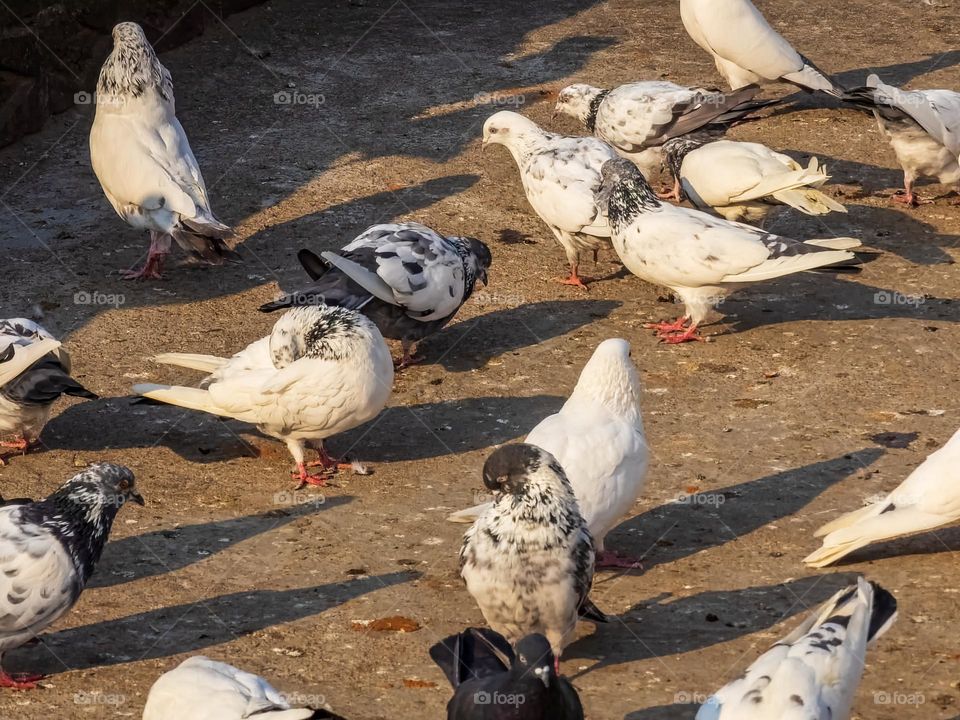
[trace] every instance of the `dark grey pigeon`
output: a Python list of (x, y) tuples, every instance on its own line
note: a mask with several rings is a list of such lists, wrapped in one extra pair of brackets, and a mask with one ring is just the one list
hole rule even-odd
[(418, 223), (373, 225), (337, 253), (323, 252), (320, 257), (308, 250), (301, 250), (297, 256), (313, 282), (299, 291), (287, 294), (259, 308), (264, 312), (297, 306), (326, 304), (360, 311), (372, 320), (385, 338), (402, 341), (403, 354), (399, 365), (403, 367), (421, 361), (413, 355), (415, 343), (436, 332), (446, 325), (472, 294), (477, 280), (487, 284), (487, 271), (493, 260), (489, 249), (482, 241), (465, 237), (445, 237)]
[(544, 635), (532, 634), (518, 641), (515, 653), (504, 637), (489, 629), (469, 628), (459, 634), (448, 637), (430, 648), (430, 655), (447, 677), (455, 691), (447, 706), (447, 720), (529, 720), (542, 718), (552, 720), (583, 720), (584, 712), (576, 690), (570, 682), (555, 672), (553, 651)]
[[(136, 488), (134, 475), (127, 467), (107, 463), (91, 466), (73, 477), (46, 499), (39, 501), (17, 501), (0, 507), (0, 663), (5, 653), (24, 644), (72, 608), (92, 574), (106, 543), (116, 514), (127, 501), (145, 504)], [(0, 687), (27, 689), (35, 687), (38, 676), (10, 677), (0, 667)]]
[(0, 320), (0, 448), (13, 448), (25, 452), (38, 438), (49, 417), (53, 404), (62, 394), (96, 400), (96, 395), (85, 388), (70, 376), (70, 357), (56, 339), (40, 325), (25, 318)]

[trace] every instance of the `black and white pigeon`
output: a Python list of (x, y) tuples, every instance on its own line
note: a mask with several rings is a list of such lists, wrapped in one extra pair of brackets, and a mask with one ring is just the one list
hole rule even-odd
[[(128, 501), (145, 504), (136, 487), (134, 475), (128, 468), (110, 463), (94, 464), (71, 478), (46, 499), (39, 501), (15, 501), (0, 507), (0, 662), (5, 653), (26, 643), (73, 607), (93, 572), (107, 541), (117, 512)], [(11, 677), (0, 668), (0, 687), (28, 689), (36, 686), (39, 676)]]
[(817, 530), (814, 536), (823, 538), (823, 546), (804, 559), (806, 564), (816, 567), (824, 567), (834, 563), (853, 552), (873, 543), (931, 530), (957, 522), (960, 518), (960, 431), (957, 431), (944, 446), (931, 454), (893, 491), (862, 508), (843, 515)]
[(423, 360), (414, 356), (414, 344), (443, 328), (471, 296), (478, 280), (485, 285), (492, 258), (488, 245), (474, 238), (453, 236), (445, 237), (418, 222), (373, 225), (337, 253), (323, 251), (319, 256), (304, 248), (297, 256), (313, 282), (304, 288), (261, 306), (262, 313), (297, 306), (324, 304), (360, 311), (374, 322), (384, 337), (402, 342), (402, 357), (397, 366), (404, 367)]
[[(274, 324), (271, 334), (257, 341), (230, 358), (196, 354), (168, 353), (154, 357), (156, 362), (210, 372), (199, 388), (150, 384), (136, 384), (132, 391), (149, 399), (254, 424), (262, 433), (285, 442), (296, 464), (295, 476), (303, 484), (325, 485), (326, 475), (341, 465), (327, 454), (322, 441), (371, 420), (383, 410), (392, 390), (394, 370), (389, 350), (375, 325), (368, 318), (350, 309), (322, 305), (292, 308)], [(319, 461), (306, 463), (303, 449), (310, 444), (319, 454)], [(309, 466), (322, 466), (321, 474), (310, 474)]]
[(854, 266), (860, 261), (847, 249), (861, 245), (858, 240), (851, 238), (799, 241), (769, 233), (748, 225), (728, 221), (700, 211), (672, 205), (660, 201), (636, 166), (622, 158), (603, 166), (603, 185), (597, 201), (606, 204), (613, 232), (613, 245), (625, 266), (635, 275), (648, 282), (671, 288), (685, 304), (685, 313), (674, 322), (664, 322), (646, 326), (657, 330), (662, 341), (673, 344), (703, 339), (697, 329), (712, 309), (730, 293), (753, 283), (810, 270)]
[(540, 633), (547, 638), (555, 656), (558, 671), (561, 652), (571, 639), (579, 616), (606, 623), (606, 617), (588, 598), (593, 578), (595, 556), (593, 540), (581, 515), (572, 489), (561, 466), (551, 454), (532, 444), (503, 445), (489, 456), (483, 468), (483, 483), (496, 497), (492, 506), (482, 514), (465, 534), (460, 553), (460, 571), (468, 590), (477, 603), (488, 624), (514, 644), (529, 634)]
[(96, 112), (90, 135), (90, 152), (93, 169), (109, 201), (119, 216), (133, 228), (150, 231), (151, 243), (146, 263), (140, 270), (127, 272), (127, 279), (160, 279), (163, 264), (174, 240), (195, 261), (218, 265), (227, 260), (236, 261), (241, 258), (223, 240), (231, 234), (231, 229), (216, 218), (212, 212), (205, 183), (184, 131), (176, 116), (172, 80), (169, 72), (160, 62), (140, 26), (131, 22), (122, 22), (113, 28), (113, 49), (101, 69), (96, 91)]
[(595, 261), (598, 249), (609, 242), (610, 230), (604, 211), (597, 205), (595, 196), (600, 186), (600, 169), (605, 161), (618, 157), (613, 148), (597, 138), (565, 137), (547, 132), (526, 117), (510, 111), (500, 111), (488, 118), (483, 126), (483, 147), (493, 143), (507, 147), (518, 166), (524, 191), (531, 206), (553, 233), (565, 252), (570, 268), (570, 275), (559, 282), (586, 289), (586, 279), (581, 278), (578, 271), (582, 253), (592, 251)]
[(728, 684), (708, 699), (697, 713), (695, 720), (849, 720), (853, 703), (864, 669), (867, 649), (893, 625), (897, 615), (897, 603), (893, 595), (878, 585), (859, 578), (856, 585), (839, 592), (812, 614), (795, 630), (754, 662), (742, 677)]
[(504, 637), (487, 628), (469, 628), (459, 634), (448, 637), (431, 647), (430, 654), (435, 663), (441, 668), (453, 687), (454, 693), (447, 706), (447, 720), (509, 720), (541, 718), (552, 720), (584, 720), (584, 711), (578, 695), (571, 683), (556, 672), (553, 652), (547, 639), (542, 634), (531, 634), (521, 639), (514, 650)]
[(904, 189), (894, 199), (914, 207), (921, 202), (913, 190), (914, 182), (920, 177), (935, 177), (941, 183), (953, 185), (960, 193), (960, 93), (948, 90), (905, 90), (883, 83), (876, 74), (870, 74), (864, 87), (851, 90), (844, 99), (873, 112), (883, 133), (889, 141), (904, 172)]
[(713, 56), (717, 69), (734, 90), (757, 83), (782, 80), (808, 91), (821, 91), (839, 99), (845, 91), (838, 83), (793, 48), (788, 41), (773, 29), (763, 15), (750, 0), (680, 0), (681, 19), (688, 33), (695, 43)]
[(204, 656), (191, 656), (173, 669), (160, 676), (150, 689), (143, 713), (143, 720), (245, 720), (251, 718), (258, 720), (344, 720), (326, 709), (294, 708), (288, 698), (263, 678), (225, 663), (212, 660)]
[(700, 210), (712, 210), (730, 221), (761, 225), (775, 206), (788, 206), (808, 215), (822, 215), (832, 212), (847, 212), (844, 206), (818, 190), (829, 178), (825, 167), (821, 167), (814, 156), (805, 167), (786, 154), (776, 152), (763, 144), (722, 140), (712, 142), (683, 136), (669, 141), (663, 145), (664, 161), (674, 178), (674, 188), (670, 194), (660, 198), (680, 200), (687, 198)]
[[(92, 399), (99, 397), (85, 388), (70, 376), (70, 356), (58, 341), (40, 325), (25, 318), (0, 319), (0, 448), (11, 448), (24, 452), (37, 440), (50, 415), (54, 402), (63, 395)], [(0, 456), (0, 466), (5, 461)]]
[(702, 88), (681, 86), (668, 81), (657, 80), (628, 83), (609, 90), (585, 84), (570, 85), (559, 92), (554, 114), (562, 112), (579, 120), (590, 133), (610, 144), (622, 156), (634, 162), (649, 179), (654, 176), (661, 163), (661, 147), (666, 141), (708, 128), (720, 132), (751, 112), (778, 102), (774, 100), (752, 101), (760, 87), (748, 86), (727, 94)]
[[(564, 469), (596, 547), (596, 567), (634, 567), (640, 562), (604, 548), (606, 536), (635, 503), (645, 484), (650, 452), (644, 432), (640, 402), (642, 391), (637, 370), (631, 359), (630, 344), (623, 339), (613, 338), (601, 342), (583, 369), (573, 392), (560, 410), (544, 419), (532, 429), (524, 441), (551, 453)], [(473, 522), (493, 504), (485, 503), (450, 515), (447, 519), (455, 522)]]

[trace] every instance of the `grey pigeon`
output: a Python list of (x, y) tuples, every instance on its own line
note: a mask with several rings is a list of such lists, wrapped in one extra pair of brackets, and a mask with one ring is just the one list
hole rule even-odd
[(443, 328), (471, 296), (477, 281), (487, 284), (487, 273), (492, 261), (490, 250), (484, 243), (474, 238), (453, 236), (445, 237), (418, 222), (373, 225), (337, 253), (325, 252), (318, 256), (305, 248), (298, 255), (301, 263), (313, 281), (310, 285), (259, 307), (263, 313), (296, 306), (325, 304), (359, 311), (371, 319), (384, 337), (401, 341), (403, 354), (398, 366), (404, 367), (423, 360), (413, 355), (415, 343)]
[[(5, 653), (24, 644), (68, 611), (75, 604), (94, 570), (106, 543), (117, 512), (128, 500), (144, 505), (143, 499), (137, 490), (133, 473), (126, 467), (107, 463), (93, 465), (73, 477), (47, 498), (38, 502), (20, 501), (0, 507), (0, 661)], [(10, 677), (0, 668), (0, 687), (28, 689), (36, 686), (39, 676)]]
[(102, 67), (96, 89), (96, 112), (90, 135), (90, 152), (93, 169), (109, 201), (119, 216), (132, 227), (150, 232), (151, 243), (146, 263), (140, 270), (127, 273), (127, 279), (160, 279), (163, 264), (174, 240), (195, 261), (217, 264), (241, 258), (223, 242), (232, 230), (216, 218), (212, 211), (205, 183), (182, 126), (176, 116), (172, 80), (169, 72), (160, 62), (139, 24), (124, 21), (113, 28), (113, 49)]
[[(97, 395), (88, 390), (70, 376), (70, 359), (68, 353), (48, 331), (33, 321), (24, 318), (0, 319), (0, 447), (12, 448), (25, 452), (38, 438), (50, 415), (53, 404), (62, 394), (96, 400)], [(0, 456), (0, 466), (5, 462)]]
[(544, 635), (534, 634), (524, 637), (517, 643), (516, 652), (502, 636), (487, 628), (469, 628), (435, 644), (430, 650), (431, 657), (444, 672), (455, 691), (447, 706), (447, 720), (520, 720), (538, 718), (553, 720), (583, 720), (584, 712), (578, 695), (572, 684), (556, 672), (553, 652)]
[(533, 445), (520, 443), (502, 446), (491, 454), (483, 468), (483, 484), (497, 496), (493, 505), (482, 514), (465, 534), (460, 553), (460, 570), (467, 587), (490, 626), (514, 644), (527, 635), (537, 632), (546, 636), (558, 663), (561, 652), (571, 639), (579, 616), (606, 622), (606, 616), (595, 607), (588, 597), (593, 578), (595, 556), (593, 540), (581, 515), (571, 486), (558, 462), (551, 454)]

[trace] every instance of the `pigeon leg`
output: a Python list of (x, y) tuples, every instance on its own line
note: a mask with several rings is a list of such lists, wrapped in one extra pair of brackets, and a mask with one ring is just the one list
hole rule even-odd
[(128, 280), (140, 280), (163, 279), (162, 270), (163, 264), (170, 251), (171, 239), (169, 235), (151, 230), (151, 243), (148, 253), (147, 261), (141, 269), (136, 271), (132, 270), (125, 273), (123, 277)]
[(322, 442), (317, 442), (313, 446), (319, 457), (316, 461), (305, 463), (305, 467), (320, 467), (335, 472), (339, 470), (349, 470), (354, 468), (353, 464), (344, 458), (339, 459), (331, 456), (327, 453)]
[(42, 675), (31, 675), (23, 674), (15, 676), (9, 675), (0, 668), (0, 688), (5, 688), (23, 690), (36, 689), (38, 682), (45, 677)]
[(904, 185), (904, 189), (896, 192), (892, 197), (892, 201), (906, 205), (909, 207), (917, 207), (921, 204), (930, 204), (934, 201), (921, 198), (913, 192), (913, 178), (905, 178)]
[(399, 370), (417, 364), (424, 362), (425, 356), (420, 356), (415, 354), (415, 343), (405, 340), (401, 340), (402, 352), (402, 356), (400, 360), (394, 360), (395, 369)]
[(327, 479), (330, 472), (314, 473), (308, 472), (306, 463), (302, 462), (297, 464), (297, 469), (290, 472), (298, 480), (298, 484), (295, 489), (300, 489), (307, 485), (311, 485), (323, 487), (328, 486)]
[(686, 324), (689, 316), (680, 316), (676, 321), (672, 322), (663, 321), (658, 323), (647, 323), (642, 326), (646, 329), (652, 329), (657, 330), (658, 336), (662, 337), (671, 333), (682, 332), (686, 330)]
[[(9, 448), (20, 451), (20, 454), (25, 455), (28, 451), (30, 446), (30, 442), (22, 437), (16, 440), (8, 441), (0, 440), (0, 448)], [(7, 464), (6, 459), (3, 455), (0, 455), (0, 466), (3, 466)], [(8, 457), (14, 454), (16, 453), (9, 453)]]
[(672, 200), (680, 202), (681, 198), (680, 194), (681, 186), (679, 178), (675, 178), (674, 185), (672, 189), (668, 192), (657, 193), (657, 197), (662, 200)]
[(616, 552), (608, 550), (598, 552), (595, 561), (595, 568), (601, 568), (605, 567), (610, 568), (633, 569), (642, 569), (642, 563), (637, 559), (619, 556)]
[(671, 334), (660, 335), (660, 341), (667, 344), (679, 344), (692, 341), (706, 342), (709, 340), (700, 335), (695, 322), (688, 328), (682, 332)]
[(593, 280), (590, 278), (578, 276), (578, 264), (571, 264), (570, 276), (563, 278), (554, 278), (555, 281), (565, 285), (569, 285), (581, 288), (583, 290), (588, 290), (586, 283)]

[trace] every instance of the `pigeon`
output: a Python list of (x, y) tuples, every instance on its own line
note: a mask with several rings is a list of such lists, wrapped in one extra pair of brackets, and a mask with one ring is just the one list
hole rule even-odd
[(867, 78), (866, 87), (851, 90), (844, 99), (874, 114), (882, 132), (888, 139), (904, 172), (904, 190), (894, 196), (895, 200), (914, 207), (922, 201), (913, 191), (914, 182), (921, 177), (936, 177), (941, 183), (954, 185), (960, 192), (960, 93), (947, 90), (924, 90), (908, 91), (883, 83), (875, 73)]
[(225, 663), (212, 660), (204, 656), (192, 656), (173, 669), (160, 676), (150, 689), (143, 714), (143, 720), (243, 720), (249, 718), (260, 720), (344, 720), (326, 709), (292, 708), (288, 698), (274, 688), (263, 678)]
[(776, 32), (750, 0), (680, 0), (681, 19), (686, 30), (695, 43), (713, 56), (718, 71), (734, 90), (760, 82), (782, 80), (811, 92), (819, 91), (840, 99), (845, 91), (840, 85), (792, 47), (781, 35)]
[(646, 326), (657, 330), (662, 342), (673, 344), (704, 339), (697, 329), (712, 308), (721, 302), (728, 294), (749, 284), (807, 270), (854, 266), (859, 260), (847, 249), (861, 245), (852, 237), (801, 242), (769, 233), (745, 224), (733, 223), (706, 213), (661, 202), (638, 169), (630, 162), (619, 159), (603, 165), (603, 185), (597, 201), (607, 205), (613, 233), (613, 245), (625, 266), (641, 279), (672, 289), (685, 303), (685, 314), (673, 322), (664, 322)]
[(563, 647), (569, 642), (579, 616), (606, 623), (607, 618), (588, 598), (593, 577), (595, 556), (593, 540), (579, 511), (575, 496), (562, 468), (550, 453), (531, 444), (507, 444), (495, 450), (484, 463), (483, 474), (484, 485), (498, 496), (493, 505), (483, 513), (465, 534), (460, 553), (460, 571), (469, 592), (476, 601), (488, 624), (514, 644), (527, 635), (537, 632), (546, 635), (555, 657), (555, 667), (559, 673), (559, 660)]
[(430, 650), (431, 657), (444, 672), (456, 692), (447, 705), (447, 720), (509, 720), (519, 718), (548, 718), (552, 720), (584, 720), (584, 710), (573, 684), (556, 673), (553, 652), (547, 639), (542, 634), (531, 634), (519, 640), (515, 651), (500, 634), (485, 628), (469, 628), (435, 644)]
[[(50, 415), (53, 403), (63, 395), (97, 400), (97, 395), (85, 388), (70, 376), (70, 359), (68, 353), (48, 331), (33, 321), (24, 318), (0, 319), (0, 448), (12, 448), (25, 453), (38, 438)], [(13, 440), (2, 439), (6, 434), (12, 434)], [(0, 456), (0, 465), (5, 463)]]
[[(582, 372), (575, 388), (560, 411), (544, 419), (530, 432), (525, 441), (551, 453), (564, 469), (596, 547), (596, 567), (635, 567), (637, 562), (604, 548), (605, 536), (630, 509), (644, 487), (649, 456), (643, 425), (640, 404), (641, 387), (636, 368), (630, 359), (630, 344), (623, 339), (607, 339), (598, 346)], [(448, 519), (455, 522), (473, 522), (493, 504), (487, 503), (451, 515)]]
[(451, 236), (446, 238), (425, 225), (412, 223), (373, 225), (337, 253), (325, 252), (319, 256), (304, 248), (297, 256), (313, 282), (305, 288), (263, 305), (259, 308), (263, 313), (295, 306), (322, 304), (344, 307), (361, 312), (372, 320), (385, 338), (401, 341), (403, 353), (397, 367), (405, 367), (422, 361), (412, 349), (416, 342), (438, 331), (448, 323), (472, 294), (477, 280), (487, 285), (487, 271), (493, 260), (487, 244), (473, 238)]
[(139, 25), (124, 21), (113, 28), (113, 49), (101, 69), (96, 91), (96, 112), (90, 135), (90, 152), (93, 169), (109, 201), (119, 216), (132, 228), (150, 231), (151, 243), (147, 261), (140, 270), (126, 273), (127, 279), (159, 279), (173, 240), (194, 260), (219, 265), (225, 260), (238, 261), (241, 257), (226, 245), (224, 238), (231, 236), (231, 229), (216, 218), (212, 212), (205, 183), (184, 131), (175, 114), (175, 104), (170, 73), (160, 62)]
[[(255, 424), (261, 432), (285, 442), (296, 464), (296, 476), (301, 484), (324, 485), (327, 473), (341, 465), (325, 452), (323, 440), (353, 428), (379, 415), (391, 393), (394, 371), (390, 353), (378, 330), (369, 319), (350, 309), (320, 305), (294, 308), (283, 315), (274, 326), (270, 335), (255, 342), (231, 358), (190, 354), (168, 353), (153, 358), (158, 362), (212, 373), (200, 388), (147, 384), (134, 385), (133, 392), (149, 399)], [(313, 444), (319, 455), (319, 462), (305, 463), (304, 444)], [(321, 474), (309, 474), (307, 467), (322, 466)]]
[(483, 128), (483, 147), (496, 143), (506, 146), (517, 163), (525, 194), (533, 209), (548, 226), (564, 250), (570, 267), (570, 275), (559, 282), (585, 289), (588, 278), (581, 278), (578, 272), (581, 254), (588, 250), (593, 252), (595, 261), (600, 247), (609, 242), (610, 229), (603, 211), (596, 204), (595, 195), (600, 185), (600, 169), (603, 163), (617, 156), (613, 148), (599, 139), (566, 137), (546, 132), (529, 119), (510, 111), (500, 111), (487, 119)]
[(956, 432), (945, 446), (933, 453), (918, 467), (891, 493), (861, 509), (844, 515), (822, 527), (814, 535), (823, 538), (823, 546), (803, 560), (806, 564), (816, 567), (824, 567), (834, 563), (853, 552), (872, 543), (934, 529), (960, 520), (960, 431)]
[[(128, 500), (144, 505), (144, 500), (137, 490), (133, 473), (126, 467), (108, 463), (91, 465), (60, 486), (52, 495), (41, 501), (15, 501), (0, 507), (0, 651), (0, 661), (5, 653), (26, 643), (72, 608), (92, 574), (104, 548), (117, 512)], [(0, 669), (0, 688), (33, 689), (42, 676), (10, 676)]]
[(857, 584), (839, 592), (813, 613), (794, 631), (755, 661), (742, 677), (730, 683), (709, 698), (698, 711), (695, 720), (849, 720), (852, 706), (864, 668), (866, 650), (893, 625), (897, 614), (897, 604), (894, 596), (878, 585), (859, 578)]
[(847, 212), (845, 207), (818, 190), (829, 178), (826, 168), (820, 166), (816, 158), (812, 158), (806, 168), (785, 154), (778, 153), (759, 143), (722, 140), (705, 143), (697, 139), (677, 138), (664, 143), (664, 160), (674, 177), (674, 189), (665, 199), (683, 200), (685, 196), (700, 210), (713, 210), (728, 220), (761, 225), (774, 205), (787, 205), (807, 215), (822, 215), (831, 212)]
[(668, 140), (686, 135), (705, 128), (724, 129), (750, 112), (777, 102), (769, 101), (751, 102), (759, 90), (759, 86), (748, 86), (727, 94), (701, 88), (681, 86), (668, 81), (643, 81), (622, 85), (612, 89), (604, 89), (585, 84), (575, 84), (562, 89), (558, 96), (554, 114), (562, 112), (580, 120), (589, 132), (614, 147), (619, 154), (634, 162), (649, 179), (657, 172), (661, 161), (660, 147)]

